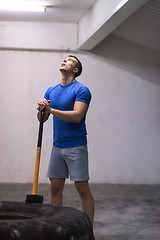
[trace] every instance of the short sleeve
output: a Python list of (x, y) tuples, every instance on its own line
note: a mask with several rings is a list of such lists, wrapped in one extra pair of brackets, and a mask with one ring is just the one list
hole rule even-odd
[(45, 91), (44, 97), (46, 100), (50, 100), (50, 97), (49, 96), (51, 92), (53, 89), (53, 87), (49, 87), (46, 92)]
[(85, 86), (82, 87), (81, 86), (77, 93), (75, 101), (78, 101), (83, 102), (89, 105), (91, 100), (91, 93), (89, 89)]

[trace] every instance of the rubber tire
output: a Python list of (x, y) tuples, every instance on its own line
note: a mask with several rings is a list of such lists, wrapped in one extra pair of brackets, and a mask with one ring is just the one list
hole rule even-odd
[[(94, 240), (93, 230), (88, 216), (84, 213), (78, 210), (73, 208), (67, 207), (56, 206), (48, 204), (34, 203), (28, 204), (21, 202), (0, 202), (0, 239), (3, 240), (65, 240)], [(7, 219), (4, 219), (5, 215)]]

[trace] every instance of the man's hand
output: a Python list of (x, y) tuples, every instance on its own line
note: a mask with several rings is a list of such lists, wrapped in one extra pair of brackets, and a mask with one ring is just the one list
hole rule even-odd
[(48, 119), (50, 114), (48, 113), (50, 112), (46, 111), (49, 107), (50, 109), (50, 101), (48, 100), (47, 102), (47, 100), (43, 98), (44, 99), (41, 99), (38, 103), (37, 111), (38, 110), (37, 116), (39, 121), (40, 121), (40, 112), (43, 111), (44, 111), (44, 122)]
[(44, 99), (41, 99), (38, 103), (38, 105), (37, 110), (41, 111), (45, 110), (46, 107), (50, 107), (50, 100), (47, 100), (43, 98)]

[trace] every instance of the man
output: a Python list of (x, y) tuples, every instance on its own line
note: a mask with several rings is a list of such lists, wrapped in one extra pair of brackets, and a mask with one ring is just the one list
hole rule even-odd
[(88, 171), (88, 157), (86, 132), (85, 119), (91, 98), (91, 94), (88, 88), (76, 80), (75, 78), (79, 76), (82, 71), (82, 67), (81, 63), (77, 57), (70, 55), (64, 59), (60, 67), (60, 69), (62, 76), (60, 83), (54, 87), (50, 87), (46, 92), (43, 99), (40, 100), (38, 104), (38, 118), (40, 121), (40, 112), (45, 110), (44, 117), (44, 121), (48, 120), (49, 115), (53, 114), (53, 130), (54, 134), (53, 139), (53, 146), (51, 154), (50, 161), (48, 168), (47, 176), (50, 180), (51, 184), (51, 203), (55, 205), (62, 205), (62, 195), (65, 183), (65, 179), (70, 175), (70, 179), (73, 181), (81, 199), (83, 211), (88, 215), (92, 224), (93, 224), (94, 214), (94, 201), (88, 183), (89, 178)]

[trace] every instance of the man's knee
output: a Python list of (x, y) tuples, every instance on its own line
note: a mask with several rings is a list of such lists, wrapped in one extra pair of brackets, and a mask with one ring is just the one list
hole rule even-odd
[(65, 179), (50, 179), (51, 185), (51, 193), (54, 195), (61, 194), (63, 192), (65, 181)]
[(84, 181), (80, 182), (75, 182), (75, 185), (76, 189), (78, 192), (81, 198), (83, 199), (87, 198), (87, 197), (90, 192), (89, 188), (88, 181)]

